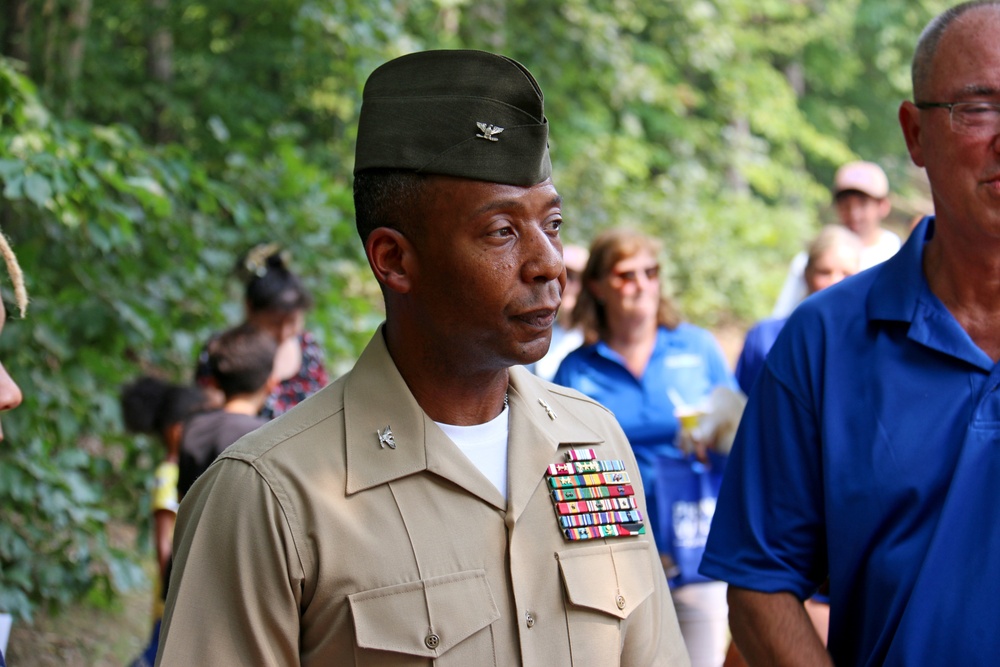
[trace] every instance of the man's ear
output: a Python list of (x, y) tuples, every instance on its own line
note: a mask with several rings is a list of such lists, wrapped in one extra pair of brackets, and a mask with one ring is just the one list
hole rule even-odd
[(911, 159), (916, 166), (925, 167), (921, 142), (920, 110), (911, 101), (903, 101), (899, 109), (898, 117)]
[(405, 236), (397, 230), (386, 227), (378, 227), (370, 233), (365, 244), (365, 250), (371, 268), (377, 280), (387, 288), (398, 293), (407, 293), (411, 289), (415, 266), (415, 254), (413, 246)]

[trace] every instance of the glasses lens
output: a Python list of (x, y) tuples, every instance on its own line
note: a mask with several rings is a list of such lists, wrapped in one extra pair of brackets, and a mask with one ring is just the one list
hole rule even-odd
[(953, 106), (951, 112), (951, 124), (954, 132), (971, 136), (992, 136), (1000, 133), (1000, 105), (987, 103), (960, 103)]
[(612, 284), (618, 286), (622, 286), (628, 283), (638, 283), (640, 274), (644, 275), (647, 281), (654, 281), (659, 277), (660, 268), (659, 264), (639, 271), (632, 270), (613, 273), (610, 276)]
[(623, 283), (635, 282), (637, 279), (637, 273), (634, 271), (624, 271), (622, 272), (618, 272), (612, 275), (620, 282)]

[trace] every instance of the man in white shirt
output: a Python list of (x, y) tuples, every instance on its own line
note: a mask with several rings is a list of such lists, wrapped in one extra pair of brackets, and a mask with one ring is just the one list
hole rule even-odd
[[(860, 237), (863, 244), (860, 260), (860, 271), (869, 268), (886, 260), (897, 252), (901, 245), (901, 240), (896, 234), (881, 227), (881, 223), (891, 211), (888, 180), (883, 170), (875, 163), (863, 161), (854, 161), (841, 166), (836, 172), (833, 189), (834, 203), (840, 222)], [(787, 277), (772, 313), (772, 317), (787, 317), (807, 294), (804, 273), (807, 257), (806, 252), (801, 252), (792, 260)]]

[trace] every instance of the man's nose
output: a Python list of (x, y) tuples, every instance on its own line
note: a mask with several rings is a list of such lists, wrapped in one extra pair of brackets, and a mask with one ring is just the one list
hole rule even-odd
[(525, 267), (528, 272), (528, 278), (532, 281), (547, 282), (558, 279), (562, 287), (565, 287), (565, 269), (563, 261), (561, 240), (552, 237), (539, 230), (530, 241), (530, 258), (525, 263)]

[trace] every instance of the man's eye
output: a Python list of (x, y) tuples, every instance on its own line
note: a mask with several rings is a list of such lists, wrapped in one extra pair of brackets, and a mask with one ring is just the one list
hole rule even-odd
[(987, 114), (1000, 114), (1000, 107), (995, 105), (983, 104), (967, 104), (960, 107), (959, 111), (964, 114), (975, 116)]

